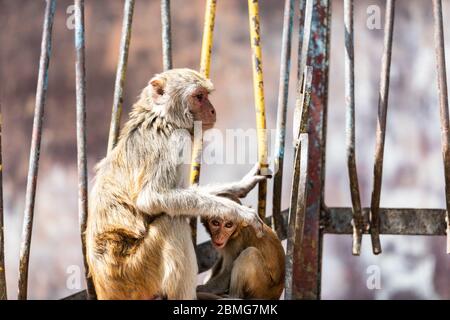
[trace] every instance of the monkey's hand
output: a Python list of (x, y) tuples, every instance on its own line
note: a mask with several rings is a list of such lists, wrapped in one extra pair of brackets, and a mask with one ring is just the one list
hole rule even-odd
[(222, 214), (234, 220), (241, 221), (248, 225), (249, 225), (255, 229), (257, 237), (259, 238), (263, 236), (263, 227), (264, 223), (257, 213), (255, 209), (239, 204), (233, 201), (226, 198), (220, 198), (220, 200), (224, 205), (224, 209), (227, 211)]
[(213, 185), (199, 186), (195, 188), (214, 195), (230, 195), (237, 198), (244, 198), (258, 183), (272, 177), (269, 175), (260, 175), (260, 166), (258, 162), (241, 180), (236, 182), (224, 184)]
[(256, 163), (252, 169), (235, 185), (235, 189), (234, 193), (239, 197), (242, 198), (246, 197), (249, 192), (260, 182), (269, 178), (271, 178), (271, 175), (261, 175), (261, 167), (259, 163)]

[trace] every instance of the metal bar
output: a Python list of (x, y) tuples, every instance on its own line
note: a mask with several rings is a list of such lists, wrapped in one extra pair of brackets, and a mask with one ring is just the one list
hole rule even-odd
[(121, 39), (119, 57), (119, 61), (117, 67), (114, 92), (114, 97), (112, 111), (112, 115), (108, 143), (108, 153), (113, 149), (117, 142), (120, 129), (120, 121), (123, 103), (123, 92), (126, 76), (128, 57), (131, 35), (131, 31), (133, 15), (135, 0), (125, 0)]
[(85, 234), (87, 222), (88, 210), (88, 183), (86, 149), (86, 91), (85, 56), (85, 37), (84, 0), (74, 0), (75, 12), (75, 44), (76, 60), (75, 64), (76, 78), (76, 108), (77, 146), (78, 187), (78, 208), (79, 214), (80, 234), (82, 246), (83, 259), (85, 271), (85, 277), (87, 286), (88, 298), (92, 300), (96, 298), (95, 290), (92, 279), (89, 275), (89, 271), (86, 256), (86, 245)]
[[(299, 3), (299, 11), (298, 17), (299, 15), (298, 36), (298, 42), (297, 63), (297, 80), (303, 81), (302, 80), (301, 78), (303, 75), (300, 65), (302, 64), (301, 61), (302, 56), (301, 54), (303, 46), (304, 36), (303, 37), (304, 32), (305, 20), (305, 13), (306, 1), (308, 0), (300, 0)], [(311, 23), (307, 23), (308, 26)]]
[(355, 130), (355, 104), (354, 81), (354, 46), (353, 7), (353, 0), (344, 0), (344, 7), (345, 41), (345, 92), (346, 114), (346, 145), (347, 163), (348, 171), (353, 212), (353, 234), (352, 255), (360, 255), (362, 235), (362, 226), (361, 203), (356, 163)]
[(27, 298), (28, 272), (34, 210), (40, 150), (45, 101), (48, 85), (48, 69), (50, 60), (52, 29), (56, 4), (56, 0), (47, 0), (46, 5), (41, 46), (41, 53), (37, 86), (36, 99), (30, 155), (29, 167), (27, 181), (25, 208), (20, 253), (18, 289), (18, 299), (23, 300)]
[(161, 0), (161, 11), (162, 33), (162, 40), (163, 62), (163, 68), (166, 72), (166, 70), (172, 69), (172, 52), (171, 29), (170, 6), (170, 0)]
[[(402, 208), (380, 208), (379, 212), (380, 222), (380, 234), (403, 235), (443, 236), (446, 232), (446, 227), (445, 218), (446, 210), (442, 209), (424, 209)], [(324, 233), (331, 234), (353, 234), (351, 222), (352, 218), (352, 208), (327, 208), (323, 210), (323, 221)], [(370, 208), (363, 208), (362, 212), (363, 218), (363, 232), (368, 234)]]
[(294, 261), (299, 259), (302, 253), (301, 248), (303, 241), (306, 209), (308, 164), (308, 150), (309, 146), (308, 135), (307, 133), (301, 133), (299, 140), (299, 146), (297, 151), (299, 166), (300, 171), (297, 190), (298, 190), (297, 197), (295, 215), (290, 217), (290, 225), (292, 220), (294, 220), (293, 226), (294, 224), (293, 230), (289, 230), (289, 235), (288, 242), (290, 242), (291, 252), (286, 254), (286, 267), (285, 290), (285, 299), (291, 300), (293, 297), (293, 269)]
[[(217, 0), (206, 0), (205, 17), (202, 42), (200, 65), (200, 71), (205, 77), (209, 78), (210, 73), (211, 57), (213, 42), (213, 34), (215, 23), (215, 19)], [(192, 150), (192, 157), (190, 175), (190, 179), (191, 185), (198, 185), (199, 183), (201, 166), (203, 145), (203, 135), (202, 128), (200, 123), (195, 123), (194, 130), (194, 138)], [(192, 236), (194, 244), (196, 244), (197, 234), (197, 218), (192, 218), (190, 221)]]
[(449, 124), (448, 99), (448, 95), (446, 73), (445, 49), (442, 10), (442, 2), (439, 0), (433, 0), (434, 26), (434, 39), (435, 43), (436, 59), (438, 78), (438, 90), (440, 107), (441, 129), (442, 152), (444, 164), (445, 182), (445, 190), (447, 214), (445, 219), (447, 223), (447, 253), (450, 254), (450, 219), (449, 215), (450, 205), (450, 171)]
[[(292, 270), (295, 257), (294, 250), (298, 258), (301, 249), (299, 244), (302, 243), (305, 205), (307, 167), (308, 143), (301, 145), (301, 141), (302, 134), (307, 134), (308, 129), (307, 125), (308, 121), (311, 94), (312, 78), (312, 68), (308, 66), (305, 70), (304, 82), (303, 95), (297, 92), (296, 107), (300, 106), (301, 111), (294, 116), (294, 122), (299, 123), (298, 127), (300, 128), (295, 139), (294, 176), (293, 174), (291, 193), (291, 205), (289, 210), (287, 231), (286, 260), (285, 295), (285, 299), (292, 299)], [(297, 217), (300, 216), (299, 220), (301, 225), (300, 229), (296, 228), (298, 223)]]
[(304, 22), (303, 28), (301, 30), (302, 34), (299, 33), (299, 42), (300, 43), (300, 36), (302, 36), (301, 40), (302, 44), (299, 45), (298, 52), (299, 56), (298, 61), (299, 61), (298, 68), (298, 74), (302, 76), (301, 80), (302, 81), (298, 82), (297, 89), (299, 92), (304, 86), (304, 78), (305, 73), (304, 71), (307, 65), (308, 59), (308, 54), (311, 41), (311, 30), (313, 10), (314, 0), (306, 0), (306, 4), (303, 4), (304, 11), (304, 15), (302, 14)]
[(379, 234), (379, 212), (382, 177), (386, 121), (388, 101), (392, 44), (395, 10), (395, 0), (387, 0), (386, 4), (385, 25), (384, 47), (383, 52), (381, 72), (381, 77), (379, 93), (377, 130), (376, 133), (376, 141), (374, 166), (373, 192), (372, 190), (370, 226), (373, 254), (379, 254), (382, 252)]
[(201, 53), (200, 72), (205, 75), (205, 77), (209, 78), (210, 74), (211, 55), (213, 42), (213, 34), (215, 23), (215, 19), (217, 0), (206, 0), (205, 19), (203, 33)]
[(294, 8), (295, 0), (286, 0), (285, 3), (283, 25), (282, 43), (281, 54), (280, 71), (279, 90), (277, 108), (277, 117), (276, 140), (274, 166), (273, 188), (272, 209), (273, 224), (278, 236), (286, 232), (282, 229), (284, 225), (281, 214), (281, 199), (282, 191), (283, 169), (285, 143), (286, 123), (286, 119), (288, 96), (289, 83), (291, 59), (291, 43), (293, 26)]
[(4, 218), (3, 197), (3, 179), (2, 174), (3, 170), (2, 155), (2, 123), (1, 102), (0, 105), (0, 300), (7, 300), (7, 292), (6, 273), (5, 264), (4, 241)]
[[(312, 13), (311, 35), (308, 52), (308, 65), (313, 66), (313, 75), (308, 134), (309, 134), (308, 167), (307, 204), (303, 241), (301, 245), (301, 256), (294, 260), (292, 294), (292, 299), (320, 299), (321, 263), (321, 250), (322, 234), (320, 230), (320, 213), (323, 203), (324, 165), (326, 130), (327, 95), (329, 55), (329, 39), (331, 19), (331, 0), (314, 0), (314, 5)], [(294, 256), (298, 255), (294, 248)]]
[[(262, 63), (262, 55), (260, 31), (260, 23), (258, 1), (256, 0), (248, 0), (249, 16), (250, 38), (252, 53), (253, 79), (253, 83), (255, 102), (256, 119), (258, 142), (258, 161), (261, 167), (261, 174), (266, 175), (270, 174), (268, 169), (267, 154), (267, 139), (264, 94), (263, 74)], [(259, 182), (258, 191), (258, 213), (261, 218), (264, 218), (266, 214), (266, 204), (267, 182), (266, 180)]]

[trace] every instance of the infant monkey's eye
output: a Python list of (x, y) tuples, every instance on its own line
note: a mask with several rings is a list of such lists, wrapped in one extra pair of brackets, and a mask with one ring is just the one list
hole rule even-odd
[(201, 102), (203, 99), (203, 94), (198, 94), (195, 96), (197, 100)]
[(233, 223), (231, 222), (227, 222), (225, 225), (226, 228), (232, 228), (233, 227)]
[(219, 221), (215, 220), (214, 219), (211, 223), (215, 226), (219, 226), (220, 225)]

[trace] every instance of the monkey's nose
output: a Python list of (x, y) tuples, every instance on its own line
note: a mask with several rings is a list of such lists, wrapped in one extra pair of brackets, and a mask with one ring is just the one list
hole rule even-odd
[(214, 114), (216, 113), (214, 109), (212, 109), (211, 112), (212, 115), (216, 115)]

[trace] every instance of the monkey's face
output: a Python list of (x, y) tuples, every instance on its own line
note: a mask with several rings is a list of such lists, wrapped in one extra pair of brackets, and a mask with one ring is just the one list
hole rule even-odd
[(213, 218), (208, 221), (207, 226), (211, 235), (211, 239), (213, 244), (216, 248), (220, 249), (225, 247), (229, 239), (237, 229), (237, 224), (232, 221), (219, 219), (217, 218)]
[(172, 69), (156, 75), (150, 80), (148, 93), (144, 92), (147, 96), (151, 109), (170, 122), (178, 127), (184, 128), (189, 130), (193, 129), (195, 121), (201, 121), (203, 131), (213, 127), (216, 121), (216, 112), (212, 104), (209, 99), (209, 94), (214, 89), (211, 81), (196, 71), (188, 69)]
[(193, 91), (190, 97), (189, 110), (192, 114), (195, 121), (202, 121), (202, 129), (205, 130), (209, 129), (213, 127), (216, 121), (216, 114), (215, 110), (213, 106), (209, 100), (209, 91), (205, 88), (201, 87)]

